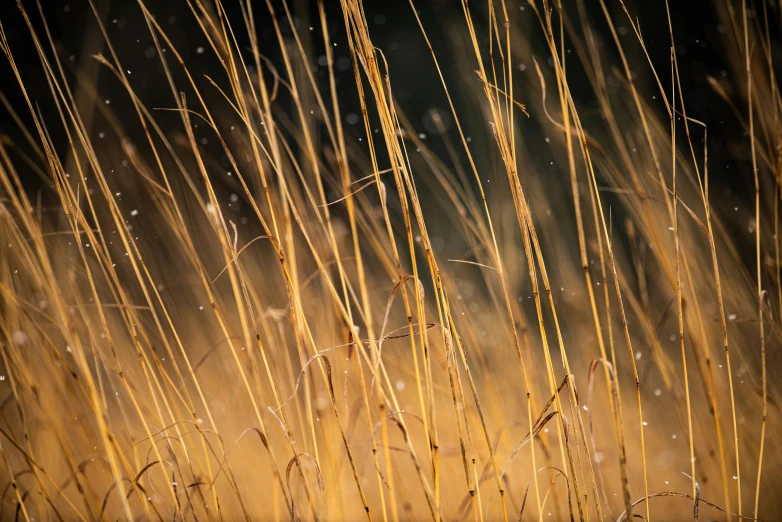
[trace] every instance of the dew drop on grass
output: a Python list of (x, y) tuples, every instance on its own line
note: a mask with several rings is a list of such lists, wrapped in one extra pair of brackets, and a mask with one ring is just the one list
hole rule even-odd
[(15, 345), (19, 346), (23, 345), (27, 342), (28, 338), (28, 336), (25, 332), (21, 331), (15, 331), (12, 335), (12, 340)]

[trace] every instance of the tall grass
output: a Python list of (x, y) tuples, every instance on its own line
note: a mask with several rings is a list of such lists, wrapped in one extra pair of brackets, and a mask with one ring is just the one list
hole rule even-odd
[[(18, 60), (19, 48), (0, 27), (3, 63), (15, 81), (2, 86), (3, 118), (16, 128), (0, 140), (0, 331), (4, 380), (0, 384), (0, 448), (4, 481), (0, 519), (75, 520), (479, 520), (774, 520), (780, 512), (779, 360), (782, 287), (778, 233), (782, 152), (773, 34), (780, 21), (778, 4), (715, 1), (732, 74), (709, 81), (723, 103), (714, 113), (733, 113), (747, 133), (734, 154), (750, 165), (754, 196), (732, 209), (709, 170), (709, 125), (688, 116), (680, 55), (657, 64), (648, 51), (634, 7), (615, 1), (461, 3), (461, 16), (438, 19), (449, 43), (436, 45), (414, 2), (399, 5), (435, 76), (415, 87), (438, 95), (445, 110), (428, 112), (428, 136), (396, 96), (394, 76), (359, 0), (340, 0), (338, 18), (325, 0), (300, 13), (284, 1), (184, 1), (207, 46), (193, 60), (188, 38), (163, 26), (143, 0), (134, 3), (143, 24), (132, 31), (153, 41), (154, 99), (166, 92), (166, 106), (152, 105), (126, 63), (130, 43), (108, 33), (105, 5), (88, 0), (102, 51), (81, 68), (71, 66), (52, 35), (41, 2), (16, 1), (39, 61)], [(337, 79), (334, 48), (349, 48), (351, 85)], [(677, 48), (668, 4), (658, 2), (669, 26), (651, 28)], [(360, 107), (360, 115), (347, 130), (344, 106)], [(259, 19), (271, 26), (273, 38), (259, 41)]]

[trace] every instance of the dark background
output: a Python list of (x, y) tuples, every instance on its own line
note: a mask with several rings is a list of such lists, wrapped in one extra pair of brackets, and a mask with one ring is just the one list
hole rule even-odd
[[(711, 1), (704, 0), (670, 0), (670, 5), (682, 83), (689, 115), (709, 124), (712, 181), (738, 196), (752, 189), (747, 162), (732, 155), (730, 144), (747, 140), (731, 109), (707, 86), (707, 74), (721, 79), (733, 74), (725, 60), (724, 37)], [(417, 127), (426, 127), (426, 112), (433, 107), (447, 110), (447, 102), (409, 3), (405, 0), (386, 1), (368, 0), (364, 6), (373, 42), (385, 53), (398, 102)], [(131, 80), (148, 107), (172, 107), (174, 102), (153, 49), (151, 37), (135, 0), (94, 0), (108, 33), (126, 68), (132, 71)], [(65, 66), (75, 71), (89, 62), (92, 53), (108, 52), (95, 30), (95, 16), (87, 0), (40, 0), (41, 8)], [(45, 113), (55, 108), (27, 27), (14, 0), (0, 0), (0, 19), (30, 97)], [(185, 62), (198, 65), (199, 72), (219, 72), (207, 43), (185, 1), (150, 0), (145, 4), (172, 37)], [(458, 27), (466, 40), (464, 17), (459, 0), (420, 0), (415, 3), (449, 84), (465, 81), (446, 53), (453, 52), (453, 36), (445, 33), (449, 27)], [(664, 0), (646, 0), (626, 3), (637, 18), (653, 62), (659, 71), (669, 71), (669, 38)], [(359, 112), (339, 1), (325, 0), (334, 52), (343, 116)], [(304, 40), (311, 38), (313, 63), (323, 54), (316, 3), (305, 0), (290, 0), (289, 5)], [(265, 1), (253, 2), (261, 49), (273, 62), (280, 56)], [(32, 125), (24, 100), (5, 57), (0, 57), (0, 88), (28, 125)], [(526, 0), (509, 0), (507, 4), (512, 26), (527, 27), (533, 41), (541, 33)], [(117, 93), (117, 101), (111, 107), (123, 121), (136, 121), (130, 103), (122, 103), (116, 80), (104, 71), (100, 76), (100, 92), (110, 100)], [(606, 0), (627, 48), (635, 48), (635, 59), (644, 61), (637, 69), (649, 70), (618, 2)], [(610, 50), (613, 45), (597, 1), (586, 2), (589, 14)], [(0, 132), (23, 144), (18, 127), (0, 106)], [(570, 84), (576, 98), (587, 110), (592, 102), (588, 86), (581, 87), (577, 71)], [(36, 2), (21, 0), (35, 29), (43, 36), (44, 27)], [(515, 95), (524, 102), (536, 102), (524, 98), (524, 80), (538, 82), (531, 64), (516, 79), (520, 86)], [(243, 29), (241, 13), (237, 2), (224, 2), (239, 34)], [(272, 1), (284, 34), (291, 35), (281, 0)], [(485, 3), (471, 2), (474, 17), (485, 20)], [(452, 93), (457, 107), (468, 107), (472, 100), (464, 99), (457, 88)], [(56, 144), (62, 143), (65, 134), (55, 126), (50, 128)], [(33, 188), (39, 187), (41, 179), (31, 174), (24, 179)], [(314, 66), (326, 88), (326, 68)], [(362, 125), (345, 124), (347, 131), (359, 134)], [(575, 17), (575, 2), (565, 2), (565, 6)], [(778, 23), (772, 23), (772, 33), (778, 34)], [(772, 3), (772, 16), (780, 17)], [(545, 56), (537, 60), (545, 65)], [(669, 82), (669, 73), (662, 81)]]

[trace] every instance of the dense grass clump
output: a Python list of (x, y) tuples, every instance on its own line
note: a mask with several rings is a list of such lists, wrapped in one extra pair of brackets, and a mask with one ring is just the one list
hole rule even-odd
[[(776, 520), (780, 511), (779, 359), (782, 305), (779, 236), (782, 160), (781, 104), (774, 66), (778, 4), (714, 1), (731, 73), (710, 80), (713, 93), (747, 133), (733, 153), (748, 166), (751, 197), (728, 203), (708, 164), (710, 125), (688, 115), (680, 54), (660, 63), (646, 50), (646, 31), (676, 46), (674, 26), (646, 28), (622, 0), (461, 3), (459, 16), (439, 19), (437, 45), (413, 1), (395, 6), (408, 22), (413, 45), (430, 63), (416, 89), (438, 96), (441, 108), (412, 116), (396, 96), (395, 76), (358, 0), (290, 4), (285, 0), (185, 0), (180, 7), (195, 24), (175, 31), (143, 0), (132, 3), (137, 17), (131, 32), (112, 33), (105, 5), (87, 0), (94, 33), (84, 33), (86, 58), (76, 67), (50, 32), (51, 20), (39, 2), (16, 1), (30, 41), (8, 39), (8, 21), (0, 19), (1, 66), (11, 79), (0, 87), (5, 134), (0, 137), (0, 448), (3, 488), (0, 518), (29, 520), (479, 520)], [(144, 70), (126, 65), (140, 52), (133, 39), (149, 41)], [(337, 75), (336, 45), (347, 57)]]

